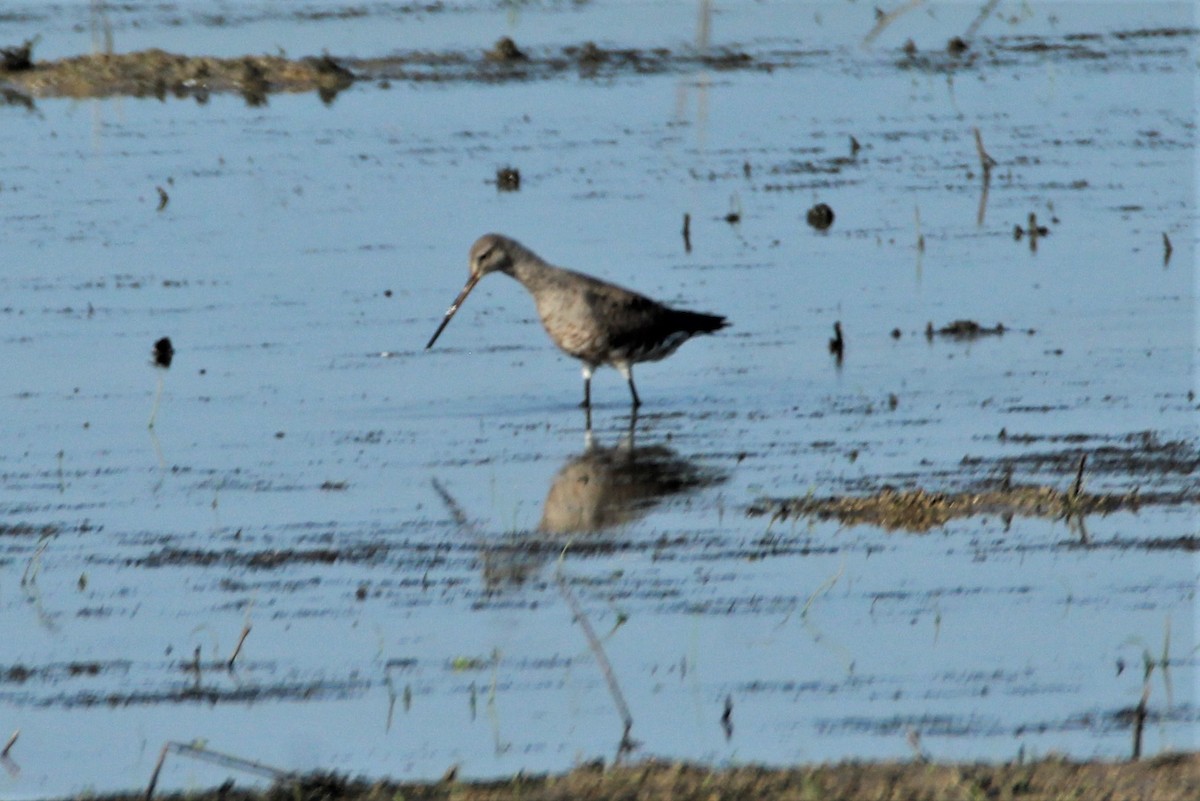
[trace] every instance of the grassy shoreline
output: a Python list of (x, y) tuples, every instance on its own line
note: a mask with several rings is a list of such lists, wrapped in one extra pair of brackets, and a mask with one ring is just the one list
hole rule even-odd
[[(782, 799), (800, 801), (896, 801), (921, 798), (930, 801), (1019, 801), (1082, 799), (1089, 801), (1190, 801), (1200, 797), (1200, 753), (1173, 753), (1138, 761), (1073, 761), (1051, 757), (1031, 762), (1000, 764), (905, 762), (854, 762), (785, 768), (742, 766), (718, 769), (697, 765), (652, 760), (612, 767), (595, 764), (582, 765), (565, 774), (529, 776), (519, 774), (506, 779), (486, 781), (457, 781), (454, 769), (439, 782), (370, 781), (317, 773), (281, 780), (265, 790), (240, 790), (232, 781), (210, 790), (182, 793), (155, 793), (153, 798), (201, 801), (431, 801), (438, 798), (459, 801), (611, 801), (640, 799), (670, 801), (716, 801), (720, 799)], [(148, 798), (146, 789), (102, 798), (123, 801)], [(74, 796), (98, 801), (97, 795)]]

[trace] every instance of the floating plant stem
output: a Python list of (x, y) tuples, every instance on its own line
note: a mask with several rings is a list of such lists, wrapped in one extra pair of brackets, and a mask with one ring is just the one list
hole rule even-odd
[(152, 364), (161, 371), (158, 376), (157, 388), (151, 413), (148, 423), (148, 428), (154, 430), (156, 417), (160, 403), (165, 381), (165, 371), (170, 367), (175, 351), (170, 339), (165, 336), (155, 342), (152, 354), (153, 356)]

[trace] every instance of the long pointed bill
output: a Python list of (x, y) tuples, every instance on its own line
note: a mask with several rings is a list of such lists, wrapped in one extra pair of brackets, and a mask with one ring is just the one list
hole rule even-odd
[(481, 277), (481, 275), (472, 275), (468, 280), (466, 284), (446, 313), (441, 323), (425, 347), (425, 349), (431, 348), (442, 332), (446, 327), (459, 308)]

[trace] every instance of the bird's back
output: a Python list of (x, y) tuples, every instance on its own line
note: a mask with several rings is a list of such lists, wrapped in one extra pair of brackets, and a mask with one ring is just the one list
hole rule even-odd
[(544, 275), (542, 286), (532, 290), (545, 329), (558, 346), (570, 355), (592, 365), (641, 362), (664, 358), (694, 334), (714, 332), (728, 324), (724, 317), (670, 308), (635, 291), (580, 273), (560, 268), (549, 268), (555, 272)]

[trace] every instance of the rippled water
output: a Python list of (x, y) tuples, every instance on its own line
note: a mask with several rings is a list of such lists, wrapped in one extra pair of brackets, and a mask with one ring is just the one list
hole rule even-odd
[[(977, 4), (938, 5), (902, 16), (865, 47), (874, 10), (854, 4), (715, 7), (710, 42), (781, 62), (781, 68), (485, 82), (358, 84), (325, 106), (314, 95), (272, 96), (264, 108), (220, 95), (208, 101), (50, 100), (0, 107), (0, 205), (5, 253), (0, 302), (0, 740), (20, 729), (0, 780), (0, 796), (21, 798), (144, 786), (165, 741), (193, 742), (283, 769), (426, 777), (553, 770), (616, 753), (624, 731), (618, 704), (576, 611), (588, 618), (631, 716), (635, 753), (728, 763), (912, 756), (999, 760), (1054, 751), (1082, 758), (1128, 754), (1131, 710), (1143, 693), (1143, 654), (1168, 662), (1152, 674), (1145, 751), (1196, 747), (1196, 505), (1155, 506), (1086, 521), (1087, 542), (1066, 522), (992, 516), (958, 520), (924, 535), (746, 516), (759, 498), (850, 493), (886, 484), (946, 491), (994, 478), (1011, 463), (1017, 480), (1068, 487), (1079, 454), (1089, 453), (1088, 488), (1113, 492), (1195, 490), (1195, 10), (1185, 3), (1000, 6), (959, 63), (942, 52), (976, 17)], [(582, 44), (688, 49), (698, 37), (694, 3), (458, 6), (419, 13), (382, 3), (348, 19), (290, 16), (247, 3), (214, 22), (188, 3), (109, 12), (118, 50), (153, 45), (185, 52), (319, 52), (364, 57), (408, 49), (483, 48), (505, 33), (532, 50)], [(612, 370), (596, 374), (593, 437), (585, 436), (577, 365), (549, 345), (521, 286), (500, 276), (484, 280), (431, 352), (422, 348), (466, 276), (466, 248), (488, 229), (512, 234), (551, 261), (595, 273), (681, 306), (728, 315), (734, 327), (636, 371), (645, 406), (631, 434), (626, 387)], [(0, 22), (4, 44), (43, 32), (42, 58), (89, 50), (86, 4), (48, 14), (28, 4)], [(219, 784), (230, 771), (178, 758), (163, 773), (167, 787)], [(963, 343), (923, 334), (959, 318), (1006, 325), (1008, 333)], [(168, 335), (178, 351), (169, 371), (150, 366), (150, 346)], [(817, 234), (803, 220), (816, 201), (834, 208), (833, 228)], [(1049, 232), (1035, 247), (1012, 234), (1033, 212)], [(847, 333), (846, 359), (838, 368), (825, 347), (836, 320)], [(984, 197), (973, 127), (997, 164)], [(498, 192), (495, 172), (519, 167), (521, 190)], [(231, 671), (225, 667), (245, 626), (251, 629)], [(679, 232), (690, 213), (691, 253)]]

